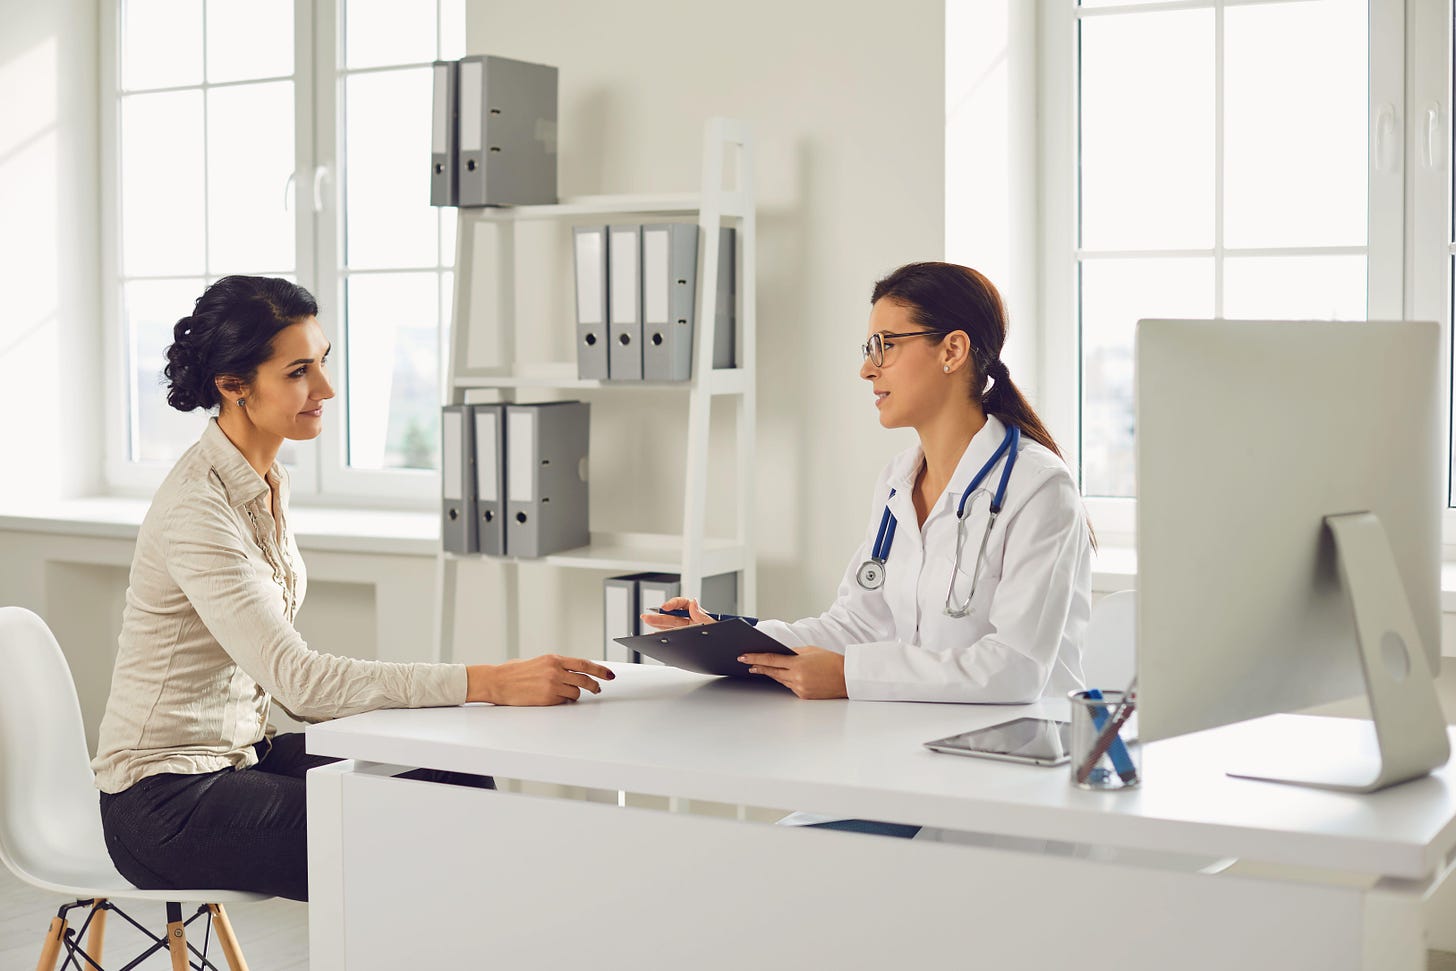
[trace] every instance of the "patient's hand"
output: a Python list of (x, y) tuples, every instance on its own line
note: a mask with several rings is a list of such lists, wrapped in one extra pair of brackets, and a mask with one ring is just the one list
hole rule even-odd
[(653, 611), (641, 613), (640, 618), (645, 624), (658, 630), (667, 630), (696, 625), (716, 623), (700, 606), (696, 600), (683, 597), (668, 599), (661, 607), (665, 610), (687, 610), (690, 616), (686, 618), (670, 616)]
[(555, 705), (579, 699), (583, 690), (598, 694), (602, 688), (596, 679), (612, 680), (615, 676), (611, 669), (587, 659), (564, 657), (552, 654), (528, 659), (511, 660), (499, 665), (472, 665), (467, 668), (467, 701), (482, 701), (499, 705), (522, 706)]

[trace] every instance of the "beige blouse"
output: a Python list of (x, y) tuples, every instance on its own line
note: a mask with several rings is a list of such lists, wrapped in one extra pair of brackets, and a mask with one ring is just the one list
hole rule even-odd
[[(310, 650), (292, 624), (307, 588), (304, 565), (287, 523), (288, 477), (276, 462), (264, 482), (214, 421), (209, 421), (200, 440), (181, 457), (156, 494), (137, 537), (110, 695), (93, 764), (98, 789), (120, 793), (146, 776), (162, 773), (196, 774), (257, 764), (254, 745), (273, 732), (267, 721), (273, 698), (299, 720), (318, 721), (379, 708), (457, 705), (465, 701), (467, 680), (464, 665), (393, 663), (323, 655)], [(276, 518), (267, 511), (270, 485), (277, 491)]]

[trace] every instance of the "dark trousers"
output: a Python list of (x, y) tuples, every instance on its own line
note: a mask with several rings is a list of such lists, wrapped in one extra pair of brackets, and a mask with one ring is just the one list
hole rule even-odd
[[(121, 875), (140, 889), (217, 889), (249, 891), (307, 901), (307, 868), (305, 772), (339, 760), (306, 754), (303, 733), (289, 733), (258, 744), (259, 762), (254, 768), (198, 774), (160, 774), (144, 778), (119, 794), (100, 794), (103, 831), (110, 856)], [(490, 777), (416, 769), (401, 777), (485, 789), (496, 788)]]

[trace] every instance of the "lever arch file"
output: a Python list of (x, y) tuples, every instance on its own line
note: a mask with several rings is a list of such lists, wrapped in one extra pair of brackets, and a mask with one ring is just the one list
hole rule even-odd
[(609, 289), (607, 227), (575, 227), (573, 236), (576, 285), (577, 355), (579, 378), (605, 380), (609, 377), (608, 339), (607, 326)]
[[(700, 230), (695, 224), (677, 223), (642, 226), (643, 378), (650, 381), (685, 381), (691, 377), (698, 292), (697, 272)], [(735, 367), (736, 321), (736, 230), (724, 226), (720, 232), (713, 364), (716, 369)]]
[(505, 465), (505, 404), (482, 404), (474, 406), (474, 437), (476, 464), (476, 501), (479, 553), (495, 556), (507, 555), (506, 538)]
[(550, 204), (557, 202), (557, 103), (558, 71), (553, 67), (493, 56), (462, 58), (459, 69), (459, 206)]
[(475, 455), (471, 406), (453, 405), (442, 408), (442, 547), (449, 553), (475, 553), (478, 549), (475, 506)]
[(589, 544), (587, 474), (590, 406), (586, 403), (571, 401), (534, 404), (506, 404), (506, 548), (513, 557), (535, 558)]
[(433, 95), (430, 205), (443, 207), (456, 206), (458, 202), (458, 186), (456, 162), (458, 151), (458, 61), (435, 61), (433, 65)]
[(609, 379), (615, 381), (643, 379), (640, 255), (641, 226), (614, 226), (608, 228), (609, 252), (608, 262), (609, 280)]

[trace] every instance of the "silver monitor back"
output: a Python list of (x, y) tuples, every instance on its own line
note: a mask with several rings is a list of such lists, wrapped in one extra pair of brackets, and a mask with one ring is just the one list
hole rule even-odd
[(1384, 526), (1430, 670), (1438, 671), (1442, 456), (1440, 328), (1431, 322), (1309, 322), (1141, 320), (1136, 338), (1136, 413), (1139, 713), (1142, 737), (1152, 740), (1348, 697), (1365, 691), (1350, 603), (1342, 581), (1325, 515), (1364, 511), (1374, 512)]

